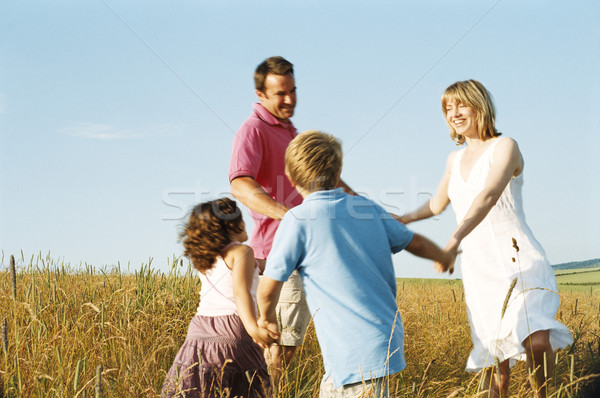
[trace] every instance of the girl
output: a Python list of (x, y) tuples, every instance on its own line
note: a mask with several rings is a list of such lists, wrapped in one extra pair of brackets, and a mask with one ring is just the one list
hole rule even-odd
[(186, 339), (175, 358), (174, 362), (165, 379), (162, 391), (163, 398), (180, 394), (186, 397), (219, 397), (224, 396), (265, 397), (270, 390), (270, 382), (265, 361), (261, 349), (252, 339), (265, 346), (273, 342), (277, 336), (257, 326), (255, 307), (258, 273), (252, 249), (242, 243), (248, 239), (241, 213), (234, 200), (224, 198), (197, 205), (193, 210), (180, 236), (183, 241), (185, 255), (199, 272), (201, 283), (201, 300), (196, 314), (191, 321)]

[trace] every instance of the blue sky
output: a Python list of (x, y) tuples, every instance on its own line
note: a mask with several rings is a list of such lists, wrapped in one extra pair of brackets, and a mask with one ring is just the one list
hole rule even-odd
[[(40, 252), (76, 267), (83, 263), (109, 267), (119, 262), (133, 270), (153, 257), (153, 267), (165, 270), (171, 257), (182, 253), (177, 237), (182, 218), (193, 204), (228, 194), (227, 171), (233, 135), (250, 113), (255, 98), (252, 77), (255, 66), (268, 56), (282, 55), (295, 64), (298, 104), (293, 121), (299, 130), (320, 129), (340, 137), (345, 151), (343, 178), (354, 188), (399, 214), (426, 201), (440, 180), (448, 153), (454, 149), (441, 113), (440, 95), (454, 81), (472, 78), (482, 81), (495, 97), (498, 129), (517, 140), (525, 158), (525, 208), (529, 223), (552, 263), (600, 258), (600, 138), (600, 77), (600, 4), (596, 1), (389, 1), (273, 2), (194, 1), (164, 2), (102, 0), (98, 1), (5, 1), (0, 4), (0, 242), (5, 264), (10, 253), (27, 257)], [(456, 224), (450, 208), (438, 218), (410, 225), (443, 247)], [(394, 256), (398, 276), (434, 277), (430, 264), (403, 253)]]

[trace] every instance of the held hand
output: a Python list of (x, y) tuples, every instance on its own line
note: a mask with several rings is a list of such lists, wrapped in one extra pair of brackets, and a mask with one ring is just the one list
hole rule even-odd
[(438, 272), (442, 273), (448, 271), (451, 276), (454, 271), (454, 264), (456, 260), (457, 255), (460, 254), (459, 248), (460, 242), (453, 238), (452, 237), (446, 246), (443, 251), (444, 253), (444, 258), (442, 263), (438, 261), (434, 262), (434, 269)]
[(405, 225), (409, 224), (411, 222), (406, 215), (400, 216), (397, 215), (393, 213), (390, 213), (391, 216), (396, 220), (401, 223)]
[(276, 343), (279, 340), (280, 336), (279, 330), (277, 322), (273, 322), (266, 319), (267, 318), (260, 317), (257, 321), (258, 326), (268, 331), (272, 339), (277, 340)]
[(269, 329), (258, 326), (254, 334), (253, 339), (260, 347), (264, 349), (270, 346), (270, 345), (278, 343), (280, 335), (276, 333), (274, 333)]

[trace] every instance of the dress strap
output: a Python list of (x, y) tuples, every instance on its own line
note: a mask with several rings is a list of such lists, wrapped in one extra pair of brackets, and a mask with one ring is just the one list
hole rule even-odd
[(225, 245), (221, 251), (221, 253), (225, 253), (228, 249), (236, 245), (241, 244), (239, 241), (233, 241)]
[[(242, 243), (238, 241), (233, 241), (231, 242), (225, 246), (224, 247), (221, 252), (222, 254), (226, 252), (228, 249), (236, 245), (241, 245)], [(255, 268), (258, 268), (259, 266), (258, 259), (255, 258), (254, 261)], [(228, 266), (227, 266), (228, 268), (230, 267)]]
[(498, 142), (508, 137), (497, 137), (487, 149), (486, 151), (489, 151), (489, 154), (490, 164), (492, 164), (494, 159), (494, 149)]
[(227, 250), (236, 245), (242, 244), (238, 241), (233, 241), (224, 246), (221, 252), (220, 256), (223, 261), (223, 262), (227, 268), (231, 270), (231, 269), (227, 263), (225, 263), (224, 258), (224, 254), (225, 254)]

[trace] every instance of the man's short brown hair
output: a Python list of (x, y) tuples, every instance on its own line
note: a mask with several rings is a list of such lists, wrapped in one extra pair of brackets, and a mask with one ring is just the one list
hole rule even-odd
[(339, 181), (341, 173), (343, 153), (340, 142), (333, 136), (316, 130), (309, 130), (300, 134), (290, 142), (285, 154), (285, 165), (286, 173), (291, 180), (301, 188), (309, 192), (321, 190), (329, 190), (335, 188)]
[(255, 88), (260, 91), (264, 92), (265, 84), (265, 80), (268, 74), (279, 75), (284, 76), (290, 74), (294, 75), (293, 64), (288, 61), (280, 56), (274, 56), (264, 60), (262, 63), (257, 66), (254, 76)]

